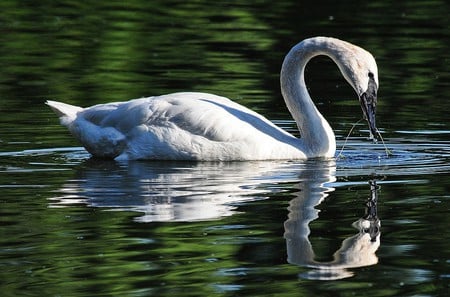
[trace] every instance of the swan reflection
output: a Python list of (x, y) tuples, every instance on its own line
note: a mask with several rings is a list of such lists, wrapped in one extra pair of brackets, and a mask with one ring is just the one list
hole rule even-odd
[(366, 266), (376, 264), (378, 259), (375, 253), (380, 244), (380, 222), (377, 216), (377, 187), (375, 181), (370, 182), (371, 193), (361, 218), (352, 224), (359, 231), (342, 242), (341, 246), (335, 253), (332, 261), (326, 262), (317, 261), (309, 238), (311, 222), (319, 218), (319, 210), (315, 208), (336, 189), (336, 166), (334, 161), (278, 162), (203, 162), (199, 163), (185, 162), (137, 162), (119, 163), (112, 161), (99, 161), (93, 159), (81, 164), (74, 178), (67, 181), (50, 200), (50, 207), (63, 207), (80, 204), (112, 210), (136, 212), (135, 220), (139, 222), (168, 221), (193, 221), (217, 219), (237, 213), (240, 203), (268, 198), (277, 192), (286, 191), (292, 192), (292, 187), (299, 187), (294, 193), (295, 197), (290, 201), (288, 219), (284, 224), (288, 258), (288, 263), (313, 268), (302, 277), (318, 279), (338, 279), (352, 276), (351, 268)]
[(310, 223), (319, 217), (319, 210), (315, 208), (335, 189), (325, 186), (329, 183), (335, 181), (335, 176), (330, 174), (328, 169), (318, 169), (305, 176), (305, 182), (301, 184), (297, 197), (290, 201), (288, 219), (285, 223), (285, 236), (289, 263), (311, 268), (311, 270), (301, 275), (301, 277), (309, 279), (332, 280), (345, 278), (353, 276), (353, 272), (348, 269), (373, 265), (378, 262), (378, 258), (375, 253), (380, 245), (380, 221), (377, 215), (377, 186), (375, 180), (369, 181), (370, 189), (370, 194), (367, 200), (364, 215), (351, 225), (359, 232), (346, 239), (342, 242), (340, 247), (333, 255), (333, 260), (329, 261), (317, 261), (312, 245), (309, 239), (310, 231)]
[[(50, 207), (60, 207), (77, 204), (85, 204), (92, 207), (98, 207), (122, 211), (133, 211), (141, 214), (135, 220), (141, 222), (164, 221), (192, 221), (209, 220), (231, 215), (237, 211), (237, 205), (242, 202), (262, 199), (266, 199), (268, 190), (263, 187), (264, 183), (297, 181), (298, 171), (302, 169), (303, 165), (289, 162), (136, 162), (118, 163), (114, 161), (108, 161), (92, 159), (81, 165), (74, 178), (68, 181), (57, 192), (57, 196), (50, 199)], [(270, 188), (271, 193), (277, 190)]]

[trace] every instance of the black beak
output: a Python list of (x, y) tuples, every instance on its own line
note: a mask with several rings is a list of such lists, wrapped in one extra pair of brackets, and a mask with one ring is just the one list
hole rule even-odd
[(367, 91), (361, 94), (359, 99), (363, 113), (364, 118), (367, 120), (370, 132), (370, 139), (377, 141), (378, 135), (378, 130), (376, 126), (376, 114), (377, 92), (377, 86), (373, 78), (371, 76), (369, 83)]

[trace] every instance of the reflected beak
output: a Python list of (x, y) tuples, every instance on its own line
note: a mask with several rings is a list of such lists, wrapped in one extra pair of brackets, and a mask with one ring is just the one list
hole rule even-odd
[(377, 94), (376, 92), (377, 88), (375, 82), (372, 80), (370, 80), (368, 90), (359, 96), (361, 97), (359, 98), (364, 117), (368, 123), (370, 134), (370, 139), (376, 142), (378, 137), (378, 130), (376, 126), (376, 112)]

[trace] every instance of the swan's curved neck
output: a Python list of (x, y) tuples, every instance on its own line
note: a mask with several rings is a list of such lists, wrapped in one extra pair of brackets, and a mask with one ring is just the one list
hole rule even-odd
[(333, 157), (336, 149), (336, 143), (335, 136), (329, 124), (315, 106), (306, 88), (304, 76), (304, 69), (309, 60), (315, 56), (320, 55), (324, 55), (328, 56), (338, 63), (336, 48), (328, 38), (313, 38), (304, 40), (292, 48), (284, 60), (280, 75), (281, 85), (281, 90), (287, 106), (297, 124), (301, 137), (301, 144), (308, 157), (321, 156)]

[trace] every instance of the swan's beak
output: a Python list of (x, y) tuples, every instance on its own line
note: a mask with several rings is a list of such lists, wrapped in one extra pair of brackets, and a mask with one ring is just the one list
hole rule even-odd
[(376, 83), (372, 80), (369, 81), (369, 86), (366, 92), (362, 93), (359, 98), (364, 117), (368, 123), (370, 134), (370, 139), (376, 142), (378, 137), (378, 130), (376, 126), (376, 114), (377, 92), (377, 88)]
[(378, 133), (376, 125), (376, 102), (377, 98), (369, 95), (367, 93), (363, 93), (360, 98), (360, 102), (364, 117), (367, 120), (369, 128), (370, 134), (370, 139), (376, 141), (377, 139)]

